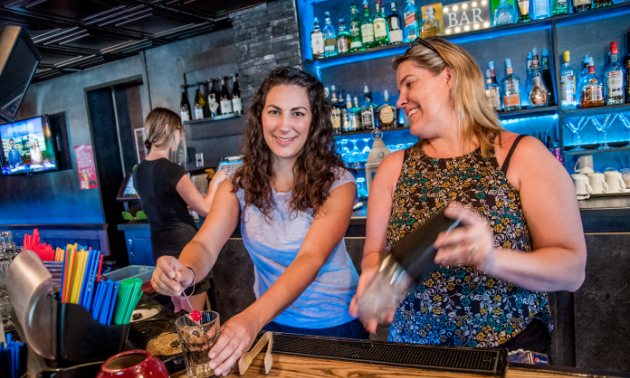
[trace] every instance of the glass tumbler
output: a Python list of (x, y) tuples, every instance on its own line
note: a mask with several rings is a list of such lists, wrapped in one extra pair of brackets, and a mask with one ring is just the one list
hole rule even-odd
[(214, 377), (213, 369), (210, 368), (210, 363), (209, 352), (220, 336), (220, 325), (219, 314), (213, 311), (201, 311), (201, 320), (198, 322), (193, 321), (190, 315), (185, 315), (177, 319), (175, 323), (185, 362), (187, 372), (189, 377), (194, 378)]

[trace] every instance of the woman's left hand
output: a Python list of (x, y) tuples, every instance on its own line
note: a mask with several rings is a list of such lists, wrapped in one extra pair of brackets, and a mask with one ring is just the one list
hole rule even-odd
[(492, 230), (488, 227), (487, 222), (478, 214), (463, 207), (461, 204), (453, 203), (448, 208), (444, 214), (451, 219), (460, 219), (464, 226), (456, 228), (448, 232), (442, 232), (438, 237), (434, 245), (438, 252), (435, 258), (435, 262), (442, 265), (455, 266), (465, 264), (472, 264), (482, 271), (486, 273), (490, 274), (494, 268), (496, 261), (496, 255), (497, 251), (494, 247)]
[(237, 362), (240, 357), (250, 349), (260, 329), (258, 325), (258, 318), (249, 314), (247, 310), (233, 317), (221, 327), (221, 335), (209, 352), (210, 362), (210, 368), (214, 369), (215, 376), (226, 376)]

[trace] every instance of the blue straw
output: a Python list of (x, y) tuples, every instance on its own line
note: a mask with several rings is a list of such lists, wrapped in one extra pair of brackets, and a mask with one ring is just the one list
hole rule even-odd
[(106, 325), (110, 325), (113, 314), (116, 301), (117, 294), (118, 292), (119, 286), (116, 282), (116, 284), (114, 284), (114, 293), (113, 293), (111, 305), (109, 306), (108, 313), (107, 321)]
[(94, 255), (92, 251), (88, 251), (88, 257), (86, 262), (85, 271), (84, 271), (80, 288), (78, 304), (84, 306), (84, 299), (85, 293), (87, 290), (87, 286), (89, 282), (89, 276), (92, 263)]
[(98, 320), (100, 313), (101, 306), (104, 299), (106, 288), (106, 283), (104, 282), (99, 282), (96, 294), (96, 297), (93, 306), (92, 311), (93, 319)]

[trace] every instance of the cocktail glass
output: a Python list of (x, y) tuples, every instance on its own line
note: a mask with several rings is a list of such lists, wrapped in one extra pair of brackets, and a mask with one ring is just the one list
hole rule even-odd
[(597, 116), (590, 117), (591, 122), (592, 122), (596, 129), (604, 135), (604, 140), (602, 145), (597, 149), (608, 149), (612, 148), (607, 144), (607, 131), (613, 122), (617, 118), (617, 114), (605, 114), (604, 117), (603, 122), (600, 122), (597, 118)]
[(351, 157), (351, 161), (352, 163), (356, 163), (361, 162), (362, 158), (362, 154), (360, 150), (358, 149), (357, 144), (358, 140), (356, 139), (351, 139), (350, 142), (353, 143), (353, 147), (351, 152), (352, 156)]
[(627, 128), (628, 132), (628, 139), (626, 140), (630, 141), (630, 120), (624, 113), (620, 113), (619, 112), (618, 117), (626, 128)]
[(370, 142), (371, 138), (362, 138), (361, 140), (364, 142), (365, 146), (363, 150), (362, 149), (363, 158), (362, 158), (364, 162), (367, 162), (369, 155), (369, 154), (371, 151)]
[(581, 139), (579, 134), (585, 126), (587, 122), (588, 118), (582, 117), (576, 122), (572, 119), (565, 119), (563, 120), (565, 124), (574, 135), (574, 143), (575, 147), (572, 151), (582, 151), (587, 150), (580, 147)]
[(186, 369), (189, 377), (196, 378), (206, 378), (214, 376), (213, 369), (210, 368), (209, 350), (214, 346), (220, 335), (220, 322), (218, 313), (211, 311), (201, 311), (201, 321), (195, 322), (189, 314), (183, 316), (174, 321), (183, 353)]
[(350, 155), (350, 151), (347, 146), (348, 144), (348, 140), (346, 139), (341, 139), (338, 143), (340, 147), (340, 148), (339, 152), (344, 162), (349, 163)]

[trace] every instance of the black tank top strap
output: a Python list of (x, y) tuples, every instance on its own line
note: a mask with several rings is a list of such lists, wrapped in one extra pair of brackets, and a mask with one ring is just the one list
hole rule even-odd
[(507, 175), (507, 174), (512, 156), (518, 144), (526, 135), (519, 135), (514, 141), (503, 164), (501, 168), (501, 171), (505, 174), (503, 175)]

